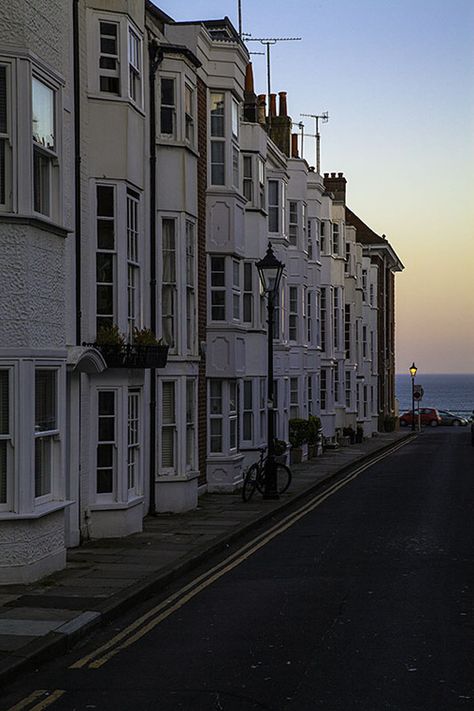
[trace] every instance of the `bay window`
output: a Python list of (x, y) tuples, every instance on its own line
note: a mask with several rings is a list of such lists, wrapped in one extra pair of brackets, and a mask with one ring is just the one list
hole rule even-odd
[(281, 231), (280, 226), (280, 197), (279, 184), (277, 180), (268, 180), (268, 216), (269, 232), (277, 233)]
[(340, 231), (338, 223), (332, 223), (332, 253), (335, 255), (339, 255), (340, 245)]
[(320, 406), (322, 411), (325, 411), (328, 405), (328, 389), (327, 391), (328, 383), (328, 371), (326, 368), (322, 368), (320, 372)]
[(223, 381), (219, 380), (211, 380), (209, 384), (209, 401), (210, 405), (209, 409), (210, 425), (210, 453), (221, 453), (223, 450)]
[(248, 202), (253, 203), (254, 186), (253, 185), (253, 170), (252, 155), (243, 155), (243, 193), (245, 197)]
[(233, 320), (237, 321), (240, 320), (240, 262), (234, 259), (232, 262), (232, 312)]

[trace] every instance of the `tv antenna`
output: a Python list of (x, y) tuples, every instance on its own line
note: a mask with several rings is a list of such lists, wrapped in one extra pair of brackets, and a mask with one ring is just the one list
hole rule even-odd
[[(270, 71), (270, 47), (278, 42), (285, 41), (299, 41), (303, 38), (297, 37), (291, 37), (269, 38), (254, 38), (248, 33), (244, 33), (245, 36), (241, 38), (246, 42), (253, 42), (251, 41), (260, 42), (266, 46), (267, 66), (267, 84), (268, 104), (268, 108), (270, 105), (271, 82)], [(269, 123), (271, 123), (270, 114), (269, 115)]]
[(309, 135), (316, 138), (316, 172), (320, 175), (320, 143), (319, 122), (321, 119), (322, 123), (327, 123), (329, 118), (327, 110), (320, 115), (301, 113), (300, 116), (309, 117), (315, 119), (315, 129), (316, 133), (314, 135), (308, 134)]

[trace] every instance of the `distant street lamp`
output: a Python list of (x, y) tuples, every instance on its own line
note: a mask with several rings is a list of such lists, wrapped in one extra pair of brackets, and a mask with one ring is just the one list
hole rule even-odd
[(274, 303), (278, 293), (281, 277), (285, 265), (277, 259), (269, 242), (266, 254), (256, 265), (264, 293), (267, 295), (267, 311), (268, 327), (267, 338), (268, 342), (267, 395), (267, 457), (265, 465), (265, 478), (264, 499), (277, 499), (278, 495), (274, 451), (274, 447), (273, 370), (273, 347)]
[(415, 377), (417, 372), (417, 368), (414, 362), (413, 363), (409, 370), (412, 380), (412, 431), (415, 431)]

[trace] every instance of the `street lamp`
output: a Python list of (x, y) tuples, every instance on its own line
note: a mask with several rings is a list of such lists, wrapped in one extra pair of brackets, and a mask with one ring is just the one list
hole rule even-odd
[(415, 431), (415, 377), (417, 372), (417, 368), (414, 362), (413, 363), (409, 370), (412, 380), (412, 431)]
[(278, 499), (274, 450), (274, 420), (273, 397), (273, 341), (274, 307), (275, 298), (278, 294), (279, 286), (284, 267), (284, 264), (277, 259), (269, 242), (266, 254), (263, 259), (256, 263), (257, 268), (264, 293), (267, 295), (267, 308), (268, 330), (267, 337), (268, 341), (267, 396), (267, 457), (265, 465), (265, 480), (264, 499)]

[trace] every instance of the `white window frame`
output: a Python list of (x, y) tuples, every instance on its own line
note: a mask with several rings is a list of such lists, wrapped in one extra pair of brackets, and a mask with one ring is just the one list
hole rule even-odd
[(0, 486), (4, 486), (5, 494), (3, 502), (0, 498), (0, 512), (11, 511), (13, 507), (14, 491), (14, 390), (14, 379), (15, 373), (13, 367), (2, 363), (0, 367), (0, 373), (5, 372), (7, 375), (7, 411), (5, 432), (0, 432), (0, 444), (4, 445), (5, 455), (4, 453), (5, 461), (4, 484)]
[[(176, 140), (177, 136), (177, 95), (178, 77), (174, 75), (162, 73), (160, 76), (159, 89), (159, 134), (162, 139)], [(172, 87), (172, 94), (173, 92), (172, 102), (163, 102), (163, 94), (164, 82), (169, 82)], [(164, 130), (165, 121), (163, 120), (164, 110), (169, 117), (171, 122), (171, 130)]]
[(186, 471), (192, 471), (196, 470), (196, 463), (197, 459), (196, 444), (197, 401), (196, 392), (197, 382), (195, 378), (186, 378), (185, 383), (185, 416), (186, 424), (185, 465)]
[[(118, 416), (120, 408), (120, 390), (116, 387), (98, 387), (96, 391), (96, 451), (94, 486), (94, 499), (96, 503), (109, 503), (119, 499), (118, 490), (119, 475), (118, 471), (120, 459), (119, 454), (119, 441), (120, 443)], [(101, 418), (113, 419), (113, 439), (100, 439), (100, 424)], [(110, 491), (99, 491), (99, 471), (106, 470), (112, 470), (112, 485)], [(114, 403), (113, 414), (107, 414), (101, 413), (100, 406), (101, 394), (113, 394)], [(111, 448), (112, 458), (111, 466), (99, 466), (99, 448), (103, 445)]]
[(133, 340), (134, 330), (141, 327), (141, 317), (140, 308), (141, 304), (140, 283), (140, 244), (139, 240), (140, 234), (140, 226), (139, 222), (140, 212), (140, 195), (128, 188), (127, 189), (127, 223), (126, 227), (127, 233), (127, 309), (128, 334), (129, 340)]
[(254, 383), (253, 379), (244, 379), (242, 382), (242, 409), (241, 436), (242, 444), (245, 446), (253, 443), (255, 431), (254, 426)]
[[(211, 91), (209, 99), (209, 127), (210, 145), (209, 158), (210, 162), (209, 169), (209, 182), (211, 186), (225, 186), (227, 182), (227, 170), (228, 158), (226, 161), (226, 123), (227, 119), (226, 100), (226, 92), (222, 91)], [(220, 156), (217, 156), (217, 148), (219, 151)], [(214, 103), (216, 104), (216, 108), (212, 109)]]
[(289, 377), (290, 399), (290, 409), (289, 413), (290, 419), (300, 418), (300, 411), (301, 413), (299, 398), (299, 377)]
[[(32, 113), (31, 118), (33, 127), (34, 100), (33, 95), (35, 82), (51, 92), (52, 100), (52, 109), (53, 131), (53, 142), (46, 145), (35, 138), (32, 129), (32, 208), (33, 212), (51, 220), (58, 215), (59, 193), (59, 116), (59, 102), (58, 87), (50, 79), (33, 67), (31, 79), (31, 101)], [(39, 202), (37, 202), (37, 194)]]
[(254, 269), (253, 262), (249, 261), (243, 261), (243, 281), (242, 304), (243, 311), (242, 316), (243, 323), (252, 325), (254, 322)]
[[(95, 183), (95, 206), (96, 262), (96, 275), (95, 320), (96, 334), (100, 331), (102, 326), (106, 327), (117, 323), (117, 219), (117, 186), (113, 184)], [(112, 195), (113, 215), (99, 214), (99, 191), (104, 190), (112, 191)], [(107, 248), (100, 244), (100, 238), (99, 223), (112, 223), (113, 244), (111, 248)], [(112, 293), (112, 301), (110, 313), (99, 313), (99, 290), (103, 288), (111, 289)], [(99, 271), (102, 255), (107, 255), (111, 262), (111, 281), (107, 281), (99, 278), (101, 275)]]
[(129, 24), (127, 29), (128, 39), (128, 94), (129, 98), (137, 107), (141, 108), (143, 104), (143, 43), (141, 37), (133, 27)]
[[(35, 456), (34, 457), (35, 464), (34, 469), (34, 499), (37, 506), (53, 500), (55, 495), (55, 482), (59, 475), (60, 463), (60, 456), (59, 439), (60, 435), (59, 378), (59, 372), (58, 368), (37, 363), (34, 371), (35, 393), (35, 420), (34, 443)], [(54, 427), (50, 427), (46, 429), (38, 429), (37, 419), (37, 399), (36, 376), (40, 372), (46, 372), (54, 374), (54, 391), (53, 395), (54, 409)], [(44, 442), (49, 449), (49, 462), (50, 470), (48, 478), (49, 480), (49, 490), (45, 491), (41, 493), (37, 493), (37, 476), (38, 478), (36, 453), (37, 447), (40, 442)]]
[(12, 208), (12, 167), (13, 161), (12, 118), (12, 64), (2, 58), (0, 61), (0, 67), (4, 72), (4, 91), (5, 105), (0, 118), (0, 211), (10, 211)]
[(299, 243), (299, 208), (298, 201), (294, 200), (289, 200), (288, 205), (288, 237), (289, 245), (293, 247), (298, 247)]
[(189, 82), (185, 81), (184, 86), (184, 132), (185, 140), (192, 146), (194, 146), (196, 142), (196, 92), (195, 87), (190, 84)]
[(236, 453), (239, 445), (238, 421), (239, 403), (238, 381), (234, 379), (220, 379), (210, 378), (208, 382), (208, 408), (210, 424), (208, 434), (208, 451), (210, 456)]
[(289, 307), (288, 328), (288, 339), (292, 342), (297, 342), (299, 337), (300, 312), (299, 311), (300, 307), (299, 300), (300, 296), (298, 287), (293, 285), (289, 285), (288, 290), (288, 303)]
[(139, 493), (138, 487), (140, 478), (141, 445), (142, 424), (140, 420), (141, 406), (140, 400), (141, 394), (139, 389), (129, 388), (127, 395), (127, 490), (129, 498)]
[[(177, 330), (177, 316), (178, 266), (179, 262), (178, 257), (178, 222), (176, 217), (170, 217), (163, 215), (161, 218), (161, 229), (162, 237), (161, 242), (162, 258), (161, 263), (162, 267), (161, 278), (161, 304), (162, 312), (161, 317), (163, 338), (169, 346), (172, 353), (177, 351), (178, 347)], [(172, 228), (168, 232), (168, 227)]]
[[(120, 21), (114, 18), (107, 18), (99, 18), (97, 27), (99, 36), (98, 44), (98, 89), (101, 94), (117, 96), (121, 96), (120, 55), (121, 48), (120, 25)], [(107, 38), (110, 40), (114, 35), (102, 33), (102, 25), (113, 25), (116, 29), (115, 39), (116, 45), (116, 52), (103, 52), (101, 46), (102, 42), (102, 38)], [(117, 79), (117, 92), (102, 88), (102, 78), (109, 79)], [(107, 67), (101, 67), (102, 60), (115, 62), (115, 68)]]
[[(178, 422), (177, 413), (178, 381), (175, 379), (164, 378), (160, 380), (161, 423), (160, 434), (159, 461), (159, 469), (161, 474), (176, 474), (178, 471), (178, 464), (177, 457), (178, 449), (177, 444)], [(171, 446), (169, 449), (171, 456), (171, 460), (163, 460), (165, 453), (163, 444), (165, 432), (171, 437)], [(172, 392), (171, 409), (169, 413), (165, 410), (164, 397), (165, 390)]]

